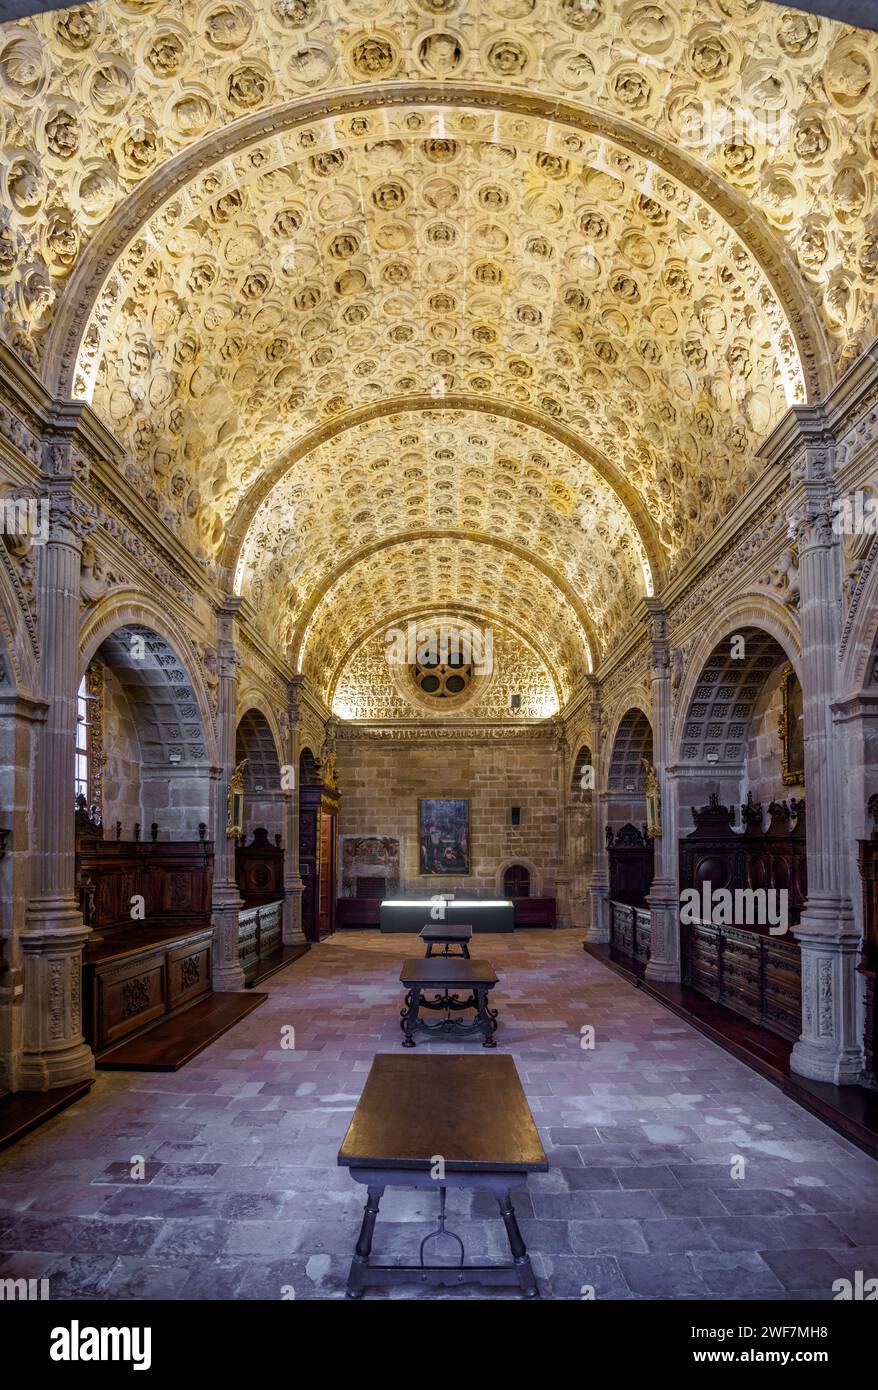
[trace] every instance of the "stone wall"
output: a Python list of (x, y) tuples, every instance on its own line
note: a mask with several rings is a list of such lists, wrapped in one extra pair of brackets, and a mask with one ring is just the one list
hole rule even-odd
[(742, 789), (741, 800), (745, 799), (748, 790), (752, 792), (754, 800), (761, 801), (766, 808), (771, 801), (804, 796), (804, 787), (801, 783), (785, 786), (782, 779), (781, 745), (778, 730), (778, 722), (782, 712), (781, 667), (770, 673), (755, 703), (751, 719), (747, 751), (747, 764)]
[(145, 826), (141, 795), (142, 754), (136, 717), (116, 675), (107, 667), (103, 667), (103, 822), (105, 838), (114, 839), (116, 821), (122, 821), (122, 839), (133, 839), (134, 824), (141, 823), (144, 838), (148, 837), (148, 825), (156, 816), (150, 816)]
[[(395, 837), (400, 840), (400, 893), (429, 895), (438, 892), (495, 894), (498, 870), (510, 862), (526, 860), (535, 866), (538, 877), (531, 883), (534, 895), (553, 896), (560, 863), (559, 799), (557, 789), (557, 756), (549, 740), (526, 739), (502, 741), (413, 743), (372, 739), (367, 734), (338, 740), (338, 769), (341, 798), (339, 836), (351, 835)], [(470, 798), (470, 876), (426, 877), (419, 874), (418, 833), (418, 801), (422, 798)], [(510, 810), (515, 804), (521, 807), (521, 826), (512, 827)]]

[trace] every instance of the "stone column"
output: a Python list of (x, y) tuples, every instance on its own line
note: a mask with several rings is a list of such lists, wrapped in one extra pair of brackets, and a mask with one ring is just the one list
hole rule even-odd
[(847, 810), (844, 743), (833, 726), (832, 702), (837, 693), (835, 686), (842, 617), (840, 603), (843, 575), (842, 536), (834, 532), (834, 441), (819, 407), (796, 407), (784, 418), (767, 446), (777, 461), (789, 465), (795, 491), (793, 524), (799, 548), (799, 590), (804, 728), (808, 897), (799, 925), (793, 930), (802, 950), (802, 1033), (792, 1052), (791, 1070), (808, 1078), (839, 1084), (856, 1084), (863, 1066), (862, 1038), (859, 1026), (857, 960), (859, 935), (850, 894), (848, 872), (854, 861), (853, 833)]
[[(23, 1040), (24, 987), (23, 957), (21, 942), (31, 885), (31, 863), (35, 850), (32, 810), (32, 770), (41, 726), (46, 716), (46, 702), (29, 694), (10, 689), (0, 693), (0, 788), (0, 909), (6, 929), (0, 943), (0, 1093), (18, 1091)], [(8, 678), (0, 657), (0, 685)]]
[(39, 687), (46, 704), (46, 718), (39, 730), (34, 775), (34, 821), (32, 890), (21, 937), (24, 983), (23, 1045), (18, 1080), (21, 1089), (42, 1090), (68, 1085), (94, 1076), (94, 1057), (81, 1032), (81, 982), (82, 946), (89, 934), (78, 907), (75, 879), (74, 763), (79, 657), (81, 538), (76, 525), (72, 453), (69, 443), (52, 442), (46, 446), (42, 497), (49, 510), (48, 540), (38, 549), (38, 617), (40, 648)]
[(592, 845), (592, 817), (593, 791), (580, 793), (590, 800), (567, 800), (567, 857), (569, 870), (571, 925), (579, 929), (587, 929), (589, 917), (589, 901), (587, 885), (591, 869)]
[(672, 709), (670, 654), (666, 615), (660, 600), (646, 597), (643, 601), (650, 639), (651, 700), (653, 715), (653, 766), (659, 786), (661, 809), (661, 833), (654, 841), (655, 858), (653, 883), (647, 898), (650, 907), (651, 925), (650, 958), (646, 967), (646, 978), (655, 981), (680, 981), (680, 951), (678, 860), (675, 790), (669, 770)]
[(212, 904), (213, 948), (213, 988), (220, 991), (232, 991), (244, 988), (244, 977), (239, 958), (238, 915), (242, 902), (235, 879), (234, 838), (227, 833), (229, 784), (236, 765), (237, 696), (238, 675), (241, 659), (237, 649), (238, 613), (243, 599), (229, 598), (218, 616), (217, 666), (218, 678), (216, 732), (220, 769), (214, 808), (214, 870)]
[(286, 801), (284, 822), (285, 828), (283, 932), (283, 942), (287, 945), (306, 945), (307, 941), (301, 926), (301, 915), (303, 886), (299, 866), (299, 787), (298, 742), (301, 699), (302, 675), (295, 675), (288, 685), (288, 735), (285, 757), (287, 764), (287, 781), (292, 782), (285, 792)]
[(590, 920), (586, 930), (585, 941), (597, 944), (609, 943), (609, 883), (606, 844), (607, 804), (606, 780), (607, 776), (606, 752), (603, 745), (606, 732), (599, 685), (592, 681), (593, 700), (591, 705), (592, 727), (592, 754), (595, 785), (593, 795), (591, 871), (588, 878), (587, 889), (590, 905)]
[(556, 875), (556, 906), (557, 926), (562, 929), (572, 925), (570, 895), (569, 854), (569, 826), (567, 812), (568, 795), (566, 781), (566, 771), (569, 755), (566, 728), (560, 715), (556, 717), (554, 748), (555, 756), (555, 776), (557, 795), (559, 869)]

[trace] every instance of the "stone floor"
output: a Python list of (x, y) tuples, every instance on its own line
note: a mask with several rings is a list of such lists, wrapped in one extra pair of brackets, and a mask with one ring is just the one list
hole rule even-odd
[[(733, 1058), (582, 952), (579, 932), (535, 932), (487, 937), (483, 946), (498, 969), (499, 1045), (514, 1056), (551, 1163), (516, 1200), (544, 1296), (614, 1298), (832, 1298), (835, 1279), (878, 1276), (878, 1166)], [(374, 1052), (400, 1047), (398, 964), (415, 939), (357, 932), (339, 934), (266, 984), (269, 1001), (177, 1074), (100, 1074), (92, 1094), (0, 1158), (0, 1276), (49, 1276), (52, 1298), (341, 1298), (362, 1209), (363, 1192), (334, 1161)], [(398, 1189), (385, 1194), (373, 1252), (389, 1259), (416, 1260), (418, 1241), (434, 1227), (435, 1194)], [(486, 1194), (449, 1192), (449, 1226), (462, 1231), (470, 1258), (506, 1254), (502, 1227)], [(401, 1284), (389, 1297), (445, 1296)], [(510, 1296), (470, 1288), (452, 1297)], [(585, 1027), (594, 1028), (594, 1049), (581, 1046)], [(288, 1027), (295, 1028), (295, 1050), (283, 1046)]]

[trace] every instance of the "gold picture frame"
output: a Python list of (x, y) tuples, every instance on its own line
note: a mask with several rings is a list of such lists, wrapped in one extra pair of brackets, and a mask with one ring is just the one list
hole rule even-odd
[(778, 719), (778, 733), (780, 741), (782, 782), (784, 786), (804, 785), (803, 691), (792, 664), (788, 661), (782, 669), (780, 678), (781, 700), (781, 712)]
[(230, 780), (228, 796), (227, 838), (239, 839), (244, 833), (244, 771), (248, 765), (250, 759), (244, 759), (237, 766)]
[(646, 782), (645, 789), (647, 817), (646, 822), (646, 835), (650, 838), (656, 838), (662, 836), (661, 813), (661, 796), (659, 783), (653, 766), (645, 759), (641, 759), (646, 771)]

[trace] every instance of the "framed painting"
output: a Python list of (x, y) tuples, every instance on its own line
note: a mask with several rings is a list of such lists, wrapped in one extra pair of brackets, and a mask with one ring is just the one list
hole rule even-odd
[(249, 763), (249, 759), (245, 759), (237, 765), (230, 780), (228, 796), (228, 816), (226, 833), (228, 838), (238, 839), (243, 835), (244, 823), (244, 772)]
[(470, 874), (469, 817), (469, 799), (420, 799), (419, 804), (419, 858), (421, 875), (449, 876)]
[(778, 724), (778, 729), (781, 745), (782, 781), (785, 786), (804, 785), (804, 754), (803, 699), (802, 687), (791, 663), (786, 663), (781, 673), (781, 688), (782, 706)]

